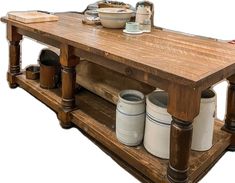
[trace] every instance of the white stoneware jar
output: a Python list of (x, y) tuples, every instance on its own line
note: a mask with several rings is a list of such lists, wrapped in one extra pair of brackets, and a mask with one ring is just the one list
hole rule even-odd
[(124, 90), (119, 93), (119, 100), (117, 104), (116, 113), (116, 135), (118, 140), (122, 143), (129, 146), (134, 146), (138, 145), (142, 142), (144, 130), (145, 120), (145, 96), (141, 92), (134, 90)]
[(150, 7), (139, 6), (137, 7), (136, 16), (136, 22), (137, 22), (141, 25), (143, 24), (145, 20), (150, 20), (151, 18), (151, 14), (152, 16), (151, 12)]
[(209, 150), (212, 146), (213, 135), (214, 121), (216, 110), (216, 95), (214, 91), (208, 89), (208, 90), (202, 92), (199, 115), (194, 119), (193, 125), (193, 129), (192, 146), (191, 145), (192, 150), (200, 151), (204, 151)]
[(157, 90), (152, 93), (148, 95), (146, 101), (147, 105), (146, 110), (146, 121), (145, 128), (144, 143), (144, 147), (145, 147), (147, 151), (156, 156), (165, 159), (169, 159), (170, 137), (170, 127), (172, 119), (170, 114), (167, 111), (168, 96), (166, 92), (161, 90)]

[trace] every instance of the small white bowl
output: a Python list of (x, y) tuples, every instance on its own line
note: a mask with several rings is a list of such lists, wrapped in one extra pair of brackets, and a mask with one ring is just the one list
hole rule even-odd
[(126, 22), (130, 21), (130, 19), (133, 13), (133, 11), (129, 9), (121, 8), (101, 8), (97, 10), (100, 18), (101, 24), (104, 26), (102, 27), (111, 28), (124, 28), (126, 24)]

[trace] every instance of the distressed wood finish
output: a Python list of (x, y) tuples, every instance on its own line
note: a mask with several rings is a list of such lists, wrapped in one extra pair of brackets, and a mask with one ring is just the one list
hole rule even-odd
[(170, 158), (168, 168), (168, 179), (172, 182), (177, 182), (184, 183), (188, 182), (188, 177), (189, 159), (191, 147), (192, 135), (192, 129), (193, 131), (192, 123), (188, 122), (182, 121), (173, 117), (171, 128), (170, 147)]
[[(157, 158), (146, 152), (143, 146), (139, 146), (135, 148), (128, 147), (118, 142), (115, 133), (115, 105), (114, 105), (99, 97), (85, 90), (80, 90), (76, 95), (76, 105), (79, 109), (74, 110), (73, 112), (64, 114), (63, 108), (61, 104), (61, 88), (48, 90), (41, 88), (38, 80), (27, 80), (24, 74), (16, 76), (16, 82), (19, 86), (27, 91), (45, 104), (57, 113), (59, 119), (64, 116), (67, 116), (70, 120), (74, 124), (85, 133), (100, 143), (102, 148), (105, 148), (109, 155), (116, 161), (143, 182), (150, 183), (156, 182), (167, 183), (166, 175), (168, 163), (168, 161)], [(194, 182), (202, 177), (213, 165), (230, 144), (231, 140), (231, 136), (229, 133), (220, 130), (223, 124), (222, 122), (216, 120), (214, 132), (213, 145), (209, 151), (202, 152), (190, 151), (189, 168), (188, 174), (189, 182)]]
[(20, 42), (22, 39), (22, 34), (21, 36), (18, 32), (17, 34), (17, 28), (10, 24), (8, 24), (7, 27), (7, 38), (9, 42), (9, 69), (7, 74), (7, 78), (9, 83), (9, 86), (12, 88), (16, 88), (17, 86), (16, 82), (15, 81), (15, 76), (19, 74), (20, 74), (21, 69), (20, 50), (21, 52)]
[(78, 63), (79, 59), (79, 58), (73, 55), (73, 49), (69, 46), (65, 44), (62, 44), (60, 50), (60, 62), (62, 66), (62, 106), (66, 109), (70, 109), (74, 108), (75, 104), (75, 95), (74, 93), (75, 89), (76, 77), (76, 73), (75, 68)]
[(82, 24), (82, 15), (70, 13), (62, 14), (56, 14), (60, 17), (58, 22), (37, 23), (29, 25), (7, 19), (8, 18), (2, 18), (3, 22), (11, 23), (18, 27), (27, 31), (42, 35), (44, 39), (49, 38), (68, 44), (76, 48), (81, 49), (90, 53), (98, 55), (115, 62), (121, 63), (125, 65), (157, 76), (164, 79), (185, 85), (196, 86), (203, 86), (203, 90), (217, 82), (233, 74), (235, 67), (234, 63), (235, 49), (232, 45), (191, 36), (177, 34), (172, 32), (166, 32), (159, 30), (154, 30), (149, 34), (145, 34), (137, 36), (124, 35), (121, 30), (115, 30), (96, 28), (92, 26)]
[[(29, 24), (25, 24), (6, 18), (0, 19), (7, 24), (8, 39), (10, 43), (10, 66), (8, 74), (8, 80), (11, 87), (20, 86), (56, 111), (62, 127), (69, 128), (74, 124), (91, 137), (99, 142), (109, 153), (116, 160), (144, 182), (166, 182), (170, 181), (174, 183), (194, 182), (200, 179), (214, 164), (222, 155), (227, 147), (233, 148), (235, 143), (234, 132), (234, 116), (235, 111), (234, 100), (235, 49), (232, 45), (208, 39), (155, 29), (151, 33), (134, 36), (123, 34), (121, 30), (114, 30), (81, 24), (83, 15), (68, 13), (58, 14), (59, 22), (52, 22)], [(93, 63), (149, 85), (166, 90), (169, 95), (168, 111), (172, 116), (170, 158), (169, 162), (152, 156), (141, 146), (136, 148), (124, 146), (117, 141), (114, 130), (115, 126), (115, 105), (112, 104), (85, 90), (81, 90), (75, 98), (75, 66), (79, 63), (79, 58), (83, 58)], [(208, 152), (194, 152), (190, 151), (192, 131), (192, 122), (199, 112), (201, 91), (226, 78), (231, 82), (228, 93), (228, 106), (226, 122), (224, 127), (225, 131), (220, 130), (222, 123), (216, 121), (213, 146)], [(20, 42), (23, 34), (40, 42), (54, 46), (60, 49), (60, 60), (62, 67), (62, 87), (58, 90), (45, 90), (40, 88), (38, 82), (26, 80), (24, 75), (20, 75)]]
[(223, 128), (225, 130), (232, 134), (231, 144), (228, 149), (228, 150), (235, 151), (235, 75), (232, 76), (228, 78), (228, 80), (229, 83), (227, 97), (227, 112), (225, 122), (225, 124)]
[(129, 78), (122, 74), (120, 74), (111, 70), (90, 62), (83, 60), (77, 65), (76, 70), (77, 73), (76, 78), (76, 82), (83, 87), (89, 90), (107, 100), (115, 104), (117, 104), (118, 100), (118, 94), (121, 90), (130, 89), (138, 90), (142, 92), (146, 95), (150, 93), (156, 89), (156, 88), (153, 87), (149, 85), (143, 83), (134, 79)]
[(197, 88), (194, 88), (176, 84), (172, 84), (169, 86), (169, 90), (168, 92), (169, 96), (168, 111), (172, 116), (178, 119), (185, 121), (193, 121), (193, 120), (199, 113), (200, 104), (201, 92), (202, 91)]
[[(141, 172), (153, 182), (167, 182), (166, 177), (166, 172), (168, 161), (157, 158), (146, 152), (142, 145), (135, 148), (128, 147), (118, 142), (116, 138), (115, 131), (115, 106), (92, 94), (86, 91), (80, 91), (76, 96), (77, 102), (80, 110), (72, 111), (72, 121), (80, 128), (85, 132), (101, 143), (111, 151), (121, 158), (137, 171)], [(231, 136), (227, 133), (220, 130), (223, 123), (216, 121), (214, 138), (213, 143), (213, 147), (209, 151), (203, 152), (189, 151), (190, 155), (189, 166), (189, 181), (193, 182), (197, 178), (207, 170), (209, 164), (217, 160), (216, 157), (224, 151), (229, 144)], [(213, 154), (218, 154), (215, 156), (210, 156)], [(181, 153), (181, 160), (183, 157)]]
[(19, 12), (10, 12), (8, 13), (8, 17), (11, 19), (25, 23), (45, 22), (50, 21), (57, 21), (58, 19), (58, 17), (54, 15), (40, 12), (36, 11), (19, 11), (21, 12), (17, 11)]
[(76, 72), (75, 68), (79, 61), (79, 57), (74, 56), (72, 47), (66, 44), (61, 44), (60, 49), (60, 63), (62, 67), (61, 75), (62, 79), (62, 94), (61, 98), (62, 98), (61, 104), (63, 108), (63, 112), (58, 114), (58, 118), (60, 119), (60, 123), (63, 128), (68, 129), (72, 127), (72, 125), (69, 114), (75, 107), (75, 94)]
[(170, 158), (168, 168), (168, 178), (170, 182), (183, 183), (187, 183), (189, 178), (188, 179), (189, 163), (189, 157), (191, 148), (192, 136), (192, 129), (193, 131), (192, 123), (193, 119), (199, 114), (201, 94), (201, 92), (198, 88), (194, 88), (186, 86), (175, 84), (171, 84), (169, 87), (169, 95), (168, 112), (172, 115), (172, 119), (170, 138)]

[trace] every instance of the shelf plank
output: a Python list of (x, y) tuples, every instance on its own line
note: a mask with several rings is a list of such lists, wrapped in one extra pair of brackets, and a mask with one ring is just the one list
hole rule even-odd
[(59, 89), (44, 89), (40, 87), (39, 80), (32, 80), (26, 79), (26, 78), (25, 74), (21, 74), (16, 77), (16, 81), (19, 86), (25, 90), (38, 99), (49, 107), (54, 111), (57, 112), (62, 109), (61, 106), (61, 90)]
[(72, 112), (72, 122), (78, 126), (80, 128), (91, 136), (96, 139), (100, 142), (106, 147), (120, 157), (130, 165), (140, 171), (146, 176), (152, 178), (152, 181), (157, 182), (164, 182), (166, 169), (167, 165), (167, 161), (165, 160), (159, 160), (148, 153), (146, 153), (145, 149), (141, 146), (135, 147), (137, 148), (132, 147), (128, 147), (119, 143), (116, 138), (115, 133), (106, 126), (105, 125), (98, 122), (82, 111), (81, 110), (77, 110), (77, 111)]
[[(166, 182), (166, 172), (168, 160), (164, 160), (151, 155), (147, 152), (143, 146), (133, 147), (128, 147), (118, 142), (116, 138), (115, 131), (115, 105), (114, 105), (91, 93), (86, 91), (78, 94), (77, 99), (80, 103), (80, 109), (72, 112), (72, 122), (75, 124), (85, 132), (101, 143), (107, 148), (114, 153), (120, 157), (129, 164), (129, 166), (135, 167), (138, 171), (143, 172), (145, 176), (149, 177), (153, 182)], [(209, 151), (199, 152), (195, 151), (191, 151), (190, 161), (189, 180), (193, 182), (194, 181), (200, 179), (217, 160), (229, 145), (231, 139), (231, 135), (221, 130), (223, 124), (221, 121), (215, 120), (214, 132), (213, 145)]]
[[(140, 91), (144, 94), (146, 95), (150, 93), (156, 89), (156, 88), (149, 85), (128, 77), (124, 75), (106, 68), (88, 61), (87, 60), (83, 60), (77, 65), (76, 70), (76, 79), (77, 83), (92, 92), (100, 96), (105, 99), (114, 104), (117, 104), (118, 100), (118, 93), (123, 90), (127, 89), (131, 89)], [(133, 71), (128, 71), (131, 72)]]
[(191, 151), (190, 162), (189, 172), (189, 176), (190, 180), (196, 180), (200, 179), (203, 175), (207, 173), (214, 164), (221, 156), (226, 149), (230, 144), (231, 138), (231, 134), (221, 130), (221, 129), (224, 124), (222, 121), (216, 120), (215, 121), (213, 139), (213, 145), (211, 149), (210, 150), (201, 152), (197, 151)]
[[(76, 95), (76, 103), (79, 109), (71, 112), (71, 120), (83, 133), (95, 140), (97, 145), (99, 146), (106, 152), (116, 161), (122, 166), (142, 181), (147, 183), (156, 182), (167, 183), (166, 174), (168, 160), (164, 160), (156, 157), (148, 153), (143, 146), (131, 147), (126, 146), (118, 142), (115, 132), (115, 122), (116, 106), (100, 97), (82, 88)], [(204, 176), (207, 172), (223, 154), (230, 143), (231, 139), (231, 134), (221, 130), (223, 122), (215, 120), (213, 144), (212, 148), (208, 151), (202, 152), (191, 151), (189, 171), (189, 182), (193, 182), (197, 181)], [(39, 81), (30, 80), (26, 79), (24, 74), (16, 76), (16, 81), (19, 86), (44, 103), (57, 113), (61, 110), (61, 89), (56, 89), (48, 90), (40, 87)]]

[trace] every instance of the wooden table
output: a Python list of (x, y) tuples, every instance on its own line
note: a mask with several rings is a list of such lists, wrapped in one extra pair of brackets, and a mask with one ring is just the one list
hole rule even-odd
[[(3, 17), (1, 21), (7, 23), (7, 38), (10, 43), (9, 47), (10, 53), (10, 64), (8, 74), (8, 81), (11, 88), (19, 86), (43, 102), (56, 112), (63, 127), (68, 128), (74, 124), (121, 165), (143, 182), (195, 182), (202, 178), (206, 173), (227, 150), (235, 150), (235, 47), (232, 45), (198, 37), (163, 31), (155, 29), (152, 33), (135, 36), (122, 34), (122, 30), (114, 30), (91, 26), (82, 24), (82, 15), (69, 13), (59, 14), (59, 22), (25, 24)], [(87, 60), (132, 78), (167, 91), (169, 95), (168, 112), (172, 115), (170, 156), (170, 160), (163, 160), (150, 155), (142, 146), (136, 147), (128, 147), (121, 144), (117, 141), (114, 130), (115, 118), (115, 105), (86, 90), (75, 92), (75, 67), (81, 57)], [(36, 40), (56, 47), (60, 49), (60, 60), (62, 67), (62, 89), (47, 90), (40, 88), (38, 81), (27, 80), (21, 70), (20, 43), (24, 35)], [(217, 120), (215, 122), (213, 146), (209, 151), (203, 152), (190, 151), (192, 132), (192, 121), (199, 114), (201, 92), (224, 79), (229, 80), (227, 112), (225, 123)]]

